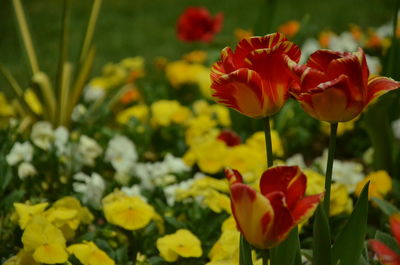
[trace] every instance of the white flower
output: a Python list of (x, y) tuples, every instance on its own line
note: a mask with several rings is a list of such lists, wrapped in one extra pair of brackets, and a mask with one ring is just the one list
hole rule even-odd
[(167, 154), (164, 159), (164, 163), (167, 167), (169, 172), (178, 173), (186, 172), (190, 170), (190, 169), (181, 158), (177, 158), (172, 155), (173, 154), (168, 153)]
[(25, 179), (25, 178), (33, 176), (37, 174), (37, 172), (33, 165), (31, 163), (27, 162), (24, 162), (20, 164), (18, 168), (18, 175), (21, 180)]
[(392, 128), (394, 136), (396, 139), (400, 140), (400, 119), (398, 119), (392, 122)]
[(388, 24), (383, 25), (377, 28), (375, 32), (377, 35), (378, 36), (383, 39), (383, 38), (390, 37), (392, 36), (393, 32), (393, 25), (392, 23), (388, 23)]
[(91, 177), (81, 172), (79, 172), (72, 177), (78, 182), (73, 182), (73, 188), (75, 192), (82, 194), (82, 200), (84, 204), (89, 204), (95, 207), (99, 207), (105, 188), (105, 182), (101, 176), (96, 173), (92, 173)]
[(380, 72), (382, 68), (381, 63), (378, 57), (372, 56), (366, 54), (366, 58), (368, 67), (370, 71), (370, 74), (374, 75), (378, 75)]
[(321, 48), (319, 43), (317, 40), (313, 39), (307, 39), (304, 43), (301, 49), (302, 52), (301, 55), (300, 63), (302, 64), (306, 62), (309, 56), (316, 51)]
[(307, 168), (306, 163), (305, 165), (304, 156), (303, 158), (302, 154), (295, 154), (286, 160), (286, 165), (291, 166), (297, 166), (301, 169), (303, 170)]
[(105, 155), (105, 161), (110, 162), (115, 170), (118, 172), (126, 173), (130, 172), (133, 168), (138, 158), (138, 155), (136, 151), (136, 148), (133, 142), (125, 136), (117, 135), (111, 139), (108, 145)]
[(74, 108), (71, 115), (71, 119), (76, 122), (82, 119), (86, 113), (87, 111), (86, 107), (84, 105), (80, 104), (79, 104), (74, 107)]
[(32, 160), (33, 154), (33, 146), (28, 142), (21, 143), (17, 142), (13, 145), (13, 146), (9, 153), (6, 157), (6, 160), (9, 165), (13, 166), (22, 161), (30, 162)]
[(86, 102), (90, 102), (95, 101), (105, 96), (105, 89), (102, 87), (89, 85), (85, 87), (84, 95), (84, 99)]
[(353, 36), (350, 32), (344, 32), (339, 35), (340, 36), (334, 35), (331, 36), (329, 42), (329, 49), (336, 51), (348, 52), (352, 52), (356, 51), (359, 46), (359, 45), (356, 41)]
[(101, 154), (103, 150), (101, 146), (93, 139), (83, 134), (80, 138), (79, 142), (78, 151), (84, 165), (93, 166), (94, 166), (95, 160)]
[(144, 200), (146, 202), (147, 202), (147, 198), (142, 195), (140, 191), (140, 186), (138, 185), (134, 185), (131, 187), (122, 187), (121, 190), (124, 193), (129, 196), (134, 197), (132, 196), (137, 196)]
[[(200, 172), (198, 172), (192, 178), (182, 182), (168, 186), (163, 189), (167, 202), (168, 206), (173, 206), (175, 203), (177, 195), (177, 193), (190, 189), (194, 182), (199, 179), (203, 178), (207, 176)], [(200, 203), (203, 198), (202, 196), (198, 196), (194, 199)]]
[[(333, 163), (332, 178), (334, 181), (345, 185), (347, 189), (350, 193), (353, 193), (356, 187), (357, 183), (361, 181), (364, 177), (363, 170), (363, 166), (359, 163), (354, 162), (350, 161), (341, 161), (335, 159)], [(322, 157), (316, 159), (314, 162), (318, 164), (324, 174), (326, 172), (326, 168), (328, 153), (327, 149), (325, 150)]]
[(65, 155), (67, 152), (68, 148), (67, 143), (68, 143), (69, 133), (67, 129), (63, 126), (59, 126), (54, 132), (55, 140), (54, 144), (55, 144), (57, 150), (57, 154), (60, 156), (61, 155)]
[(33, 127), (32, 126), (31, 138), (34, 144), (40, 148), (45, 150), (49, 150), (51, 147), (54, 140), (54, 132), (50, 123), (46, 121), (40, 121), (36, 123), (35, 123)]

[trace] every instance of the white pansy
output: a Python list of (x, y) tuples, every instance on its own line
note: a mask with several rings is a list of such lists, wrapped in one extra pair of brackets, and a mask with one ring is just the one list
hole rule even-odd
[(34, 144), (40, 148), (45, 150), (49, 150), (51, 147), (53, 143), (54, 139), (54, 132), (50, 123), (46, 121), (39, 121), (33, 125), (31, 134), (31, 138)]
[(134, 185), (130, 187), (123, 187), (122, 186), (121, 191), (127, 195), (132, 197), (135, 196), (139, 197), (145, 201), (146, 202), (147, 202), (147, 198), (142, 195), (140, 190), (140, 186), (138, 185)]
[(33, 154), (33, 146), (28, 142), (21, 143), (17, 142), (13, 145), (13, 146), (9, 153), (6, 157), (6, 160), (9, 165), (13, 166), (22, 161), (30, 162), (32, 160)]
[(371, 75), (377, 75), (381, 72), (382, 66), (379, 58), (375, 56), (371, 56), (366, 54), (366, 59), (369, 70)]
[(67, 143), (68, 144), (69, 133), (67, 129), (63, 126), (59, 126), (54, 132), (54, 136), (55, 138), (54, 143), (56, 147), (57, 153), (59, 155), (65, 155), (68, 149)]
[[(356, 187), (357, 183), (361, 181), (365, 177), (363, 173), (363, 168), (362, 164), (351, 161), (341, 161), (335, 159), (333, 163), (332, 178), (334, 181), (345, 185), (347, 189), (350, 193), (353, 193)], [(328, 155), (328, 151), (325, 150), (322, 157), (318, 158), (314, 161), (320, 168), (324, 174), (326, 171), (326, 167)]]
[(101, 146), (93, 139), (83, 134), (80, 138), (79, 142), (78, 151), (83, 164), (86, 165), (90, 166), (94, 166), (95, 162), (95, 159), (101, 154), (103, 150)]
[[(174, 206), (176, 199), (178, 193), (181, 192), (185, 191), (191, 188), (191, 187), (196, 180), (206, 177), (206, 175), (200, 172), (197, 172), (193, 177), (193, 178), (181, 182), (176, 184), (170, 185), (164, 188), (164, 192), (167, 202), (168, 206)], [(204, 197), (200, 196), (196, 196), (195, 200), (200, 203)]]
[(71, 115), (71, 119), (76, 122), (81, 120), (84, 116), (86, 114), (87, 110), (85, 106), (81, 104), (79, 104), (74, 107), (74, 108)]
[(79, 172), (72, 177), (77, 181), (73, 183), (73, 188), (75, 192), (82, 194), (82, 200), (84, 204), (89, 204), (95, 207), (99, 207), (105, 188), (105, 182), (101, 176), (96, 173), (92, 173), (91, 177), (81, 172)]
[(179, 173), (184, 172), (186, 172), (190, 170), (190, 167), (187, 165), (185, 163), (181, 158), (174, 157), (172, 154), (168, 153), (167, 153), (165, 157), (163, 162), (167, 167), (169, 172)]
[(97, 86), (93, 86), (89, 85), (85, 87), (84, 94), (84, 100), (87, 102), (92, 102), (97, 100), (105, 96), (105, 90), (103, 87)]
[(392, 128), (394, 136), (396, 139), (400, 140), (400, 119), (396, 119), (398, 120), (393, 121), (391, 125), (392, 125)]
[(31, 163), (27, 162), (22, 162), (18, 167), (18, 175), (21, 180), (25, 179), (25, 178), (34, 176), (38, 173), (37, 172), (35, 168)]
[(392, 23), (388, 23), (386, 24), (381, 26), (376, 29), (375, 33), (376, 33), (378, 37), (382, 38), (382, 39), (387, 37), (391, 37), (393, 33), (393, 25)]
[(352, 52), (356, 51), (359, 46), (359, 45), (350, 32), (344, 32), (339, 35), (332, 35), (329, 40), (329, 49), (336, 51), (348, 52)]
[(105, 154), (105, 161), (110, 162), (115, 170), (118, 172), (126, 173), (130, 172), (133, 168), (138, 158), (138, 154), (137, 154), (135, 145), (130, 139), (125, 136), (117, 135), (110, 140)]
[(306, 62), (311, 54), (320, 49), (321, 49), (321, 47), (319, 43), (316, 39), (307, 39), (304, 43), (301, 49), (302, 52), (301, 55), (300, 63), (302, 64)]
[(286, 160), (286, 165), (291, 166), (297, 166), (301, 169), (303, 170), (307, 168), (307, 167), (305, 163), (304, 158), (302, 154), (295, 154)]

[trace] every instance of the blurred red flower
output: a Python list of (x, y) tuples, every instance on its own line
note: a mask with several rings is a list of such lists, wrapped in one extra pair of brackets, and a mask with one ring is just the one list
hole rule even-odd
[(369, 76), (369, 72), (364, 51), (360, 48), (357, 52), (339, 52), (328, 50), (319, 50), (312, 54), (305, 65), (298, 65), (288, 57), (286, 57), (289, 66), (296, 77), (299, 85), (291, 90), (292, 95), (300, 102), (303, 109), (310, 115), (316, 119), (333, 123), (340, 122), (345, 122), (353, 119), (361, 113), (366, 106), (376, 98), (389, 91), (400, 87), (400, 83), (389, 78), (378, 76), (373, 77)]
[(218, 139), (224, 142), (227, 146), (231, 147), (235, 146), (240, 145), (241, 141), (241, 139), (239, 135), (233, 131), (226, 129), (228, 130), (222, 130), (219, 134), (217, 138)]
[(240, 173), (236, 170), (226, 169), (225, 174), (230, 183), (231, 203), (232, 213), (236, 221), (238, 228), (249, 243), (257, 248), (264, 249), (272, 248), (276, 246), (285, 239), (292, 228), (309, 218), (313, 213), (317, 206), (323, 198), (324, 193), (309, 196), (305, 196), (307, 177), (301, 172), (297, 166), (277, 166), (268, 169), (263, 174), (260, 181), (260, 192), (247, 185), (243, 184), (243, 179)]
[(214, 100), (226, 106), (234, 109), (247, 116), (254, 118), (261, 118), (271, 116), (279, 111), (286, 101), (288, 94), (288, 90), (294, 79), (285, 61), (285, 57), (289, 57), (293, 61), (298, 62), (300, 58), (300, 50), (297, 45), (287, 40), (283, 34), (279, 33), (275, 33), (260, 37), (252, 37), (241, 40), (237, 45), (235, 51), (228, 47), (224, 48), (221, 53), (221, 59), (212, 66), (211, 75), (213, 94)]
[(187, 8), (179, 18), (177, 26), (177, 35), (180, 40), (187, 42), (192, 42), (197, 41), (208, 42), (212, 41), (214, 35), (220, 31), (222, 27), (223, 15), (221, 12), (212, 17), (207, 9), (202, 7), (191, 7)]

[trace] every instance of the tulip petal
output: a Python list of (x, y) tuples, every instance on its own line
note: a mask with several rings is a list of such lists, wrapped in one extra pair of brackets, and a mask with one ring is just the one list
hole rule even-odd
[(231, 186), (231, 202), (232, 212), (238, 226), (238, 228), (243, 234), (247, 241), (254, 246), (264, 248), (264, 243), (266, 236), (270, 231), (274, 217), (274, 212), (269, 200), (245, 184), (237, 183), (232, 185)]
[(244, 59), (254, 50), (259, 49), (271, 48), (278, 44), (280, 42), (286, 41), (287, 40), (283, 33), (274, 33), (261, 37), (254, 37), (246, 38), (240, 41), (237, 45), (235, 51), (235, 58), (236, 62), (241, 63), (243, 63)]
[(313, 213), (318, 205), (324, 197), (324, 193), (303, 197), (300, 201), (299, 200), (292, 211), (292, 215), (295, 223), (298, 224), (304, 221), (310, 217)]
[(270, 193), (278, 191), (283, 193), (286, 198), (286, 203), (291, 210), (297, 202), (299, 200), (303, 197), (306, 190), (306, 176), (301, 172), (297, 166), (277, 166), (269, 169), (264, 172), (261, 178), (260, 183), (260, 190), (263, 195), (266, 196)]
[(367, 99), (366, 104), (367, 104), (371, 103), (374, 99), (392, 90), (400, 88), (400, 82), (394, 81), (393, 79), (385, 77), (377, 76), (376, 77), (372, 77), (368, 80), (368, 84)]
[(307, 92), (315, 88), (320, 84), (329, 81), (326, 75), (322, 72), (316, 69), (309, 67), (305, 65), (298, 65), (293, 61), (286, 58), (287, 63), (296, 80), (300, 85), (299, 89), (292, 87), (290, 92), (297, 98), (299, 94)]
[(265, 110), (263, 109), (264, 99), (262, 89), (262, 82), (260, 76), (252, 70), (242, 68), (229, 74), (221, 76), (213, 80), (211, 87), (214, 89), (213, 99), (217, 102), (234, 109), (249, 117), (258, 118), (265, 116)]
[(310, 67), (318, 70), (324, 72), (327, 70), (328, 66), (332, 60), (338, 59), (344, 56), (346, 53), (328, 50), (322, 49), (311, 54), (306, 64), (306, 65)]
[(399, 247), (400, 245), (400, 214), (393, 214), (389, 219), (390, 224), (392, 233), (396, 239), (398, 243)]
[(213, 65), (211, 69), (211, 75), (210, 73), (211, 80), (217, 79), (218, 78), (222, 75), (232, 72), (236, 69), (235, 63), (234, 62), (233, 53), (230, 47), (225, 47), (221, 52), (221, 57), (219, 61), (213, 64)]
[(237, 170), (228, 168), (226, 169), (225, 170), (225, 175), (227, 178), (230, 184), (231, 185), (237, 183), (243, 183), (243, 178), (241, 174)]
[(373, 250), (377, 255), (380, 262), (384, 265), (400, 265), (400, 256), (384, 244), (377, 240), (369, 240), (368, 242), (371, 247)]
[(273, 227), (271, 230), (271, 234), (268, 238), (268, 242), (263, 243), (271, 247), (272, 247), (276, 244), (282, 241), (287, 235), (291, 228), (295, 225), (294, 220), (285, 202), (285, 195), (281, 192), (273, 192), (266, 195), (271, 204), (275, 213)]

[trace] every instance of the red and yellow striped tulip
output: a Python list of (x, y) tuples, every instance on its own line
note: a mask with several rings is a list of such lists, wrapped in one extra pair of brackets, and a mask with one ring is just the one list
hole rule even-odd
[(265, 171), (262, 176), (260, 182), (260, 192), (243, 183), (243, 179), (239, 172), (235, 170), (228, 169), (224, 172), (230, 183), (231, 201), (232, 212), (237, 224), (238, 228), (249, 243), (254, 246), (261, 249), (266, 249), (274, 247), (284, 240), (293, 227), (310, 217), (323, 197), (323, 193), (310, 196), (304, 196), (306, 189), (306, 176), (301, 172), (297, 166), (276, 166)]
[(292, 82), (293, 78), (285, 62), (285, 56), (298, 63), (300, 57), (300, 50), (294, 43), (287, 41), (286, 37), (280, 33), (274, 33), (267, 36), (246, 38), (240, 41), (233, 52), (229, 46), (223, 49), (221, 55), (221, 59), (212, 66), (211, 75), (213, 94), (214, 100), (226, 106), (234, 109), (247, 116), (254, 118), (268, 117), (278, 112), (284, 104), (288, 96), (288, 89)]
[[(400, 265), (400, 255), (381, 242), (377, 240), (369, 240), (369, 244), (374, 252), (376, 253), (380, 262), (384, 265)], [(396, 240), (398, 245), (400, 246), (400, 214), (393, 214), (389, 219), (390, 224), (392, 233), (394, 236)]]
[(400, 87), (400, 83), (386, 77), (376, 76), (375, 77), (369, 76), (369, 72), (364, 51), (360, 47), (357, 52), (338, 52), (327, 50), (319, 50), (312, 54), (305, 65), (299, 65), (294, 61), (286, 57), (289, 66), (296, 77), (299, 84), (296, 88), (291, 89), (291, 94), (300, 102), (303, 109), (310, 115), (316, 119), (333, 123), (340, 122), (345, 122), (351, 120), (360, 114), (367, 105), (382, 94)]

